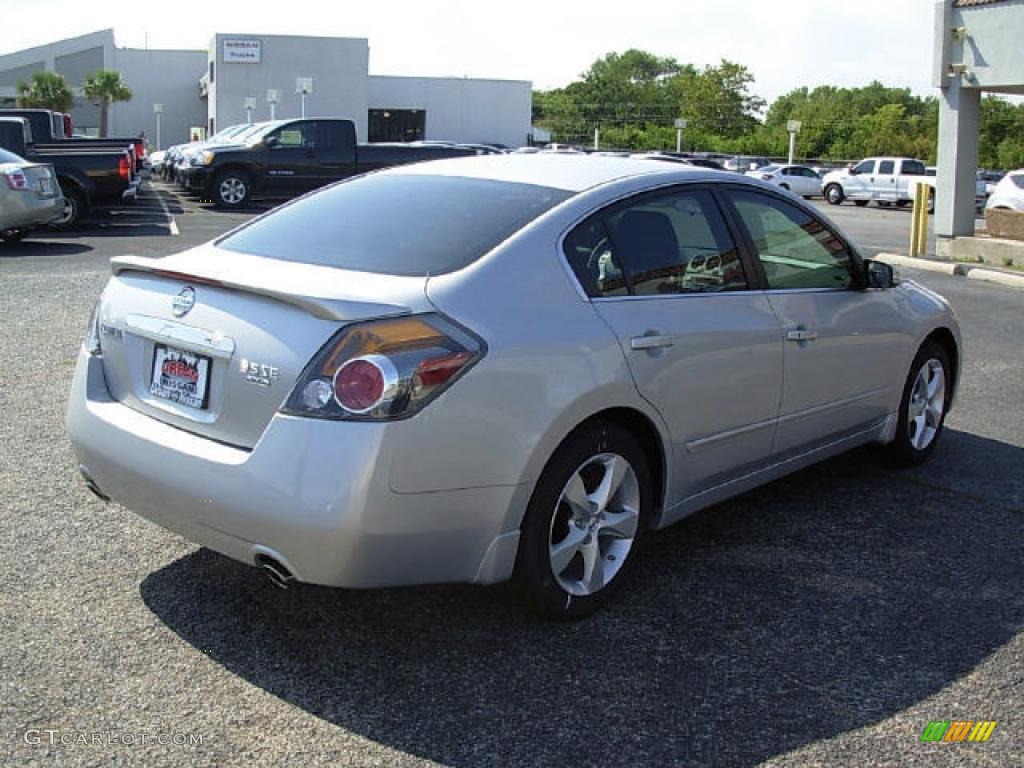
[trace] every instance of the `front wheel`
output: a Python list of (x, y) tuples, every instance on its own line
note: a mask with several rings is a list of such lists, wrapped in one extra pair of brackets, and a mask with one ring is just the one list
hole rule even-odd
[(648, 519), (652, 500), (652, 480), (644, 451), (630, 432), (612, 422), (597, 422), (574, 433), (557, 450), (542, 473), (530, 501), (522, 527), (515, 578), (530, 608), (546, 617), (558, 619), (580, 619), (594, 612), (625, 582), (637, 559), (637, 546)]
[(17, 242), (23, 239), (28, 234), (28, 230), (22, 229), (8, 229), (6, 230), (0, 230), (0, 241), (7, 242)]
[(934, 341), (928, 341), (919, 350), (911, 366), (900, 403), (899, 418), (895, 439), (888, 447), (888, 453), (895, 462), (902, 465), (914, 465), (925, 461), (934, 450), (941, 435), (951, 395), (951, 368), (949, 356), (944, 347)]
[(824, 191), (824, 197), (827, 202), (832, 205), (839, 205), (843, 202), (844, 194), (841, 186), (837, 184), (829, 184)]
[(236, 171), (229, 171), (220, 174), (215, 181), (214, 202), (218, 205), (231, 208), (238, 208), (243, 207), (250, 201), (252, 194), (252, 188), (250, 179), (246, 174)]

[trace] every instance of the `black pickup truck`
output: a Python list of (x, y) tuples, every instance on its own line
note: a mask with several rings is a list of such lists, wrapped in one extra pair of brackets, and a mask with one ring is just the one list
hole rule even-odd
[(390, 144), (357, 144), (354, 123), (347, 119), (311, 118), (269, 122), (262, 130), (248, 135), (244, 144), (209, 147), (195, 155), (179, 178), (186, 189), (221, 206), (236, 208), (245, 206), (255, 197), (286, 198), (309, 191), (341, 179), (381, 168), (436, 159), (475, 155), (474, 150), (445, 146)]
[(133, 175), (141, 175), (145, 157), (145, 140), (141, 137), (114, 137), (106, 138), (68, 137), (65, 128), (64, 114), (42, 109), (0, 109), (0, 117), (19, 117), (27, 120), (31, 128), (34, 144), (40, 148), (72, 148), (76, 149), (89, 148), (127, 148), (132, 152), (133, 168)]
[(133, 171), (134, 157), (128, 147), (84, 145), (78, 145), (74, 142), (39, 145), (34, 142), (29, 122), (25, 118), (4, 116), (0, 110), (0, 147), (33, 162), (47, 163), (53, 166), (65, 198), (65, 216), (51, 226), (63, 229), (73, 228), (94, 205), (118, 203), (135, 195), (136, 187)]

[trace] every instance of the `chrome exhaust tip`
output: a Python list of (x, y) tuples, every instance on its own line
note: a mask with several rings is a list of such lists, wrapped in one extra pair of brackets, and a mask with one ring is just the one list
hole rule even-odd
[(80, 465), (79, 470), (84, 482), (89, 490), (97, 497), (105, 503), (109, 503), (111, 501), (110, 497), (103, 493), (96, 482), (89, 474), (84, 465)]
[(256, 564), (267, 576), (274, 585), (282, 589), (287, 589), (291, 584), (295, 582), (295, 577), (285, 566), (275, 559), (267, 555), (260, 554), (256, 558)]

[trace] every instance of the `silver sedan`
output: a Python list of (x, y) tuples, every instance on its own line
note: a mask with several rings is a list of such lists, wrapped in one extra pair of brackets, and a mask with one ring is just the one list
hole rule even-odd
[(283, 206), (209, 244), (159, 260), (120, 257), (94, 311), (72, 385), (67, 426), (89, 489), (218, 552), (262, 568), (280, 585), (302, 582), (353, 588), (438, 582), (493, 583), (515, 578), (532, 608), (552, 617), (584, 617), (627, 582), (642, 537), (693, 512), (858, 445), (877, 442), (897, 464), (923, 462), (935, 449), (956, 388), (961, 351), (958, 324), (944, 299), (862, 256), (834, 224), (792, 195), (757, 180), (640, 159), (545, 154), (477, 157), (406, 166), (349, 180)]
[(32, 163), (0, 147), (0, 241), (18, 241), (33, 229), (61, 218), (64, 211), (64, 199), (52, 165)]

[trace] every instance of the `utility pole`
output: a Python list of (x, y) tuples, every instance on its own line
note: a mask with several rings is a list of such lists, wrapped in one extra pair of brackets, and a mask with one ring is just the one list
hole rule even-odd
[(687, 127), (687, 120), (682, 118), (675, 119), (676, 137), (676, 152), (681, 154), (682, 148), (683, 130)]
[(794, 162), (796, 137), (801, 129), (802, 125), (801, 121), (797, 120), (789, 120), (787, 123), (787, 130), (789, 134), (788, 164), (792, 165)]
[(267, 93), (266, 99), (270, 106), (270, 118), (272, 121), (276, 119), (276, 105), (278, 101), (280, 91), (271, 88)]
[(156, 150), (161, 150), (161, 118), (164, 108), (162, 103), (155, 103), (153, 106), (153, 111), (156, 121)]
[(312, 93), (313, 89), (313, 78), (297, 78), (296, 85), (296, 92), (300, 94), (301, 100), (301, 117), (305, 119), (305, 105), (306, 95)]
[(244, 100), (244, 106), (247, 116), (247, 124), (252, 124), (252, 114), (256, 107), (256, 97), (246, 97)]

